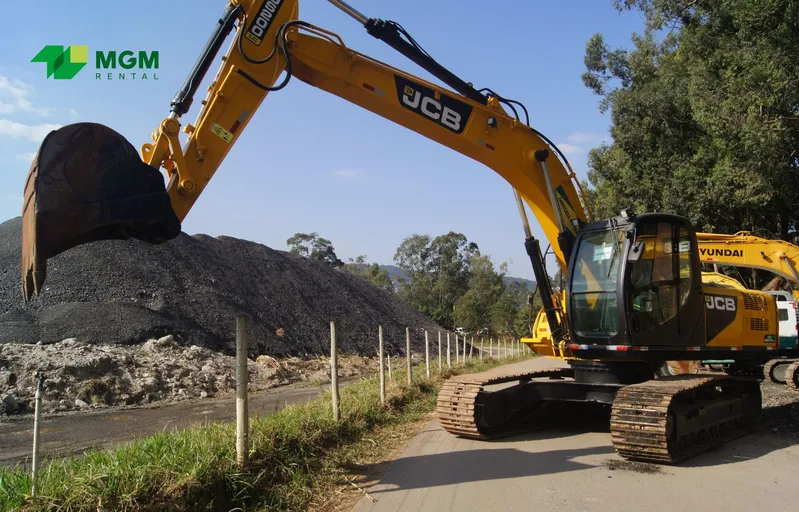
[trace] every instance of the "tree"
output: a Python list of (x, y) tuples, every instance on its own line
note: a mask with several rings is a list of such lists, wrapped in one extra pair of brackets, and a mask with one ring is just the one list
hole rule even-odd
[(499, 298), (503, 295), (504, 287), (503, 277), (506, 266), (503, 265), (503, 273), (497, 273), (489, 256), (474, 255), (471, 259), (471, 274), (468, 285), (468, 290), (454, 303), (454, 314), (457, 324), (475, 332), (483, 328), (492, 328), (492, 309)]
[(377, 263), (368, 264), (366, 261), (366, 255), (360, 255), (355, 258), (350, 258), (348, 263), (344, 264), (344, 270), (364, 279), (381, 288), (390, 291), (394, 292), (394, 284), (386, 271), (380, 267)]
[(330, 240), (320, 237), (315, 232), (310, 234), (298, 233), (286, 240), (291, 253), (326, 263), (334, 267), (340, 267), (344, 264), (337, 256)]
[(491, 318), (494, 331), (499, 333), (518, 337), (529, 332), (529, 327), (525, 327), (520, 332), (518, 322), (520, 316), (520, 312), (525, 313), (522, 318), (527, 319), (529, 307), (527, 299), (529, 294), (525, 285), (518, 282), (512, 282), (505, 286), (503, 292), (494, 303), (491, 308)]
[(430, 244), (431, 240), (428, 235), (424, 235), (414, 234), (402, 240), (395, 253), (394, 260), (399, 268), (410, 278), (419, 273), (427, 273), (430, 269)]
[(436, 282), (434, 290), (438, 304), (439, 313), (444, 324), (450, 328), (454, 327), (454, 310), (456, 301), (468, 290), (471, 276), (472, 262), (479, 253), (477, 244), (468, 241), (466, 237), (460, 233), (450, 232), (445, 235), (437, 236), (430, 245), (432, 271), (436, 274)]
[(643, 35), (634, 34), (632, 50), (608, 49), (600, 33), (593, 36), (586, 45), (584, 84), (601, 97), (600, 109), (611, 113), (613, 143), (592, 150), (589, 155), (589, 182), (594, 187), (590, 195), (595, 214), (602, 217), (617, 215), (621, 208), (630, 207), (637, 211), (669, 211), (687, 216), (699, 231), (734, 232), (743, 229), (775, 234), (787, 240), (799, 217), (799, 188), (794, 186), (799, 176), (799, 161), (795, 150), (799, 142), (799, 4), (790, 0), (754, 1), (746, 0), (615, 0), (616, 9), (642, 11), (646, 21)]
[(394, 260), (409, 278), (400, 282), (400, 297), (418, 310), (423, 312), (441, 325), (450, 329), (454, 327), (454, 303), (467, 291), (470, 274), (470, 263), (473, 256), (480, 253), (477, 244), (471, 242), (461, 233), (450, 232), (432, 239), (427, 235), (414, 234), (403, 239), (395, 254)]
[(367, 274), (367, 279), (377, 286), (386, 290), (393, 292), (395, 288), (392, 280), (386, 271), (377, 263), (373, 263), (368, 267)]

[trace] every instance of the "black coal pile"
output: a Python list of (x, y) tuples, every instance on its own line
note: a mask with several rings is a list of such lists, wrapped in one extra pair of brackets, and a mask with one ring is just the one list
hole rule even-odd
[(25, 305), (20, 290), (21, 217), (0, 224), (0, 343), (51, 343), (70, 338), (92, 343), (137, 343), (171, 333), (177, 341), (230, 352), (235, 347), (235, 314), (248, 314), (250, 342), (253, 354), (293, 355), (329, 352), (330, 319), (337, 319), (339, 348), (348, 353), (375, 354), (378, 326), (383, 324), (387, 344), (396, 353), (404, 344), (405, 326), (410, 328), (415, 348), (423, 347), (424, 329), (433, 330), (440, 328), (398, 298), (360, 278), (317, 262), (256, 243), (230, 237), (190, 236), (184, 233), (164, 245), (154, 246), (136, 240), (96, 242), (79, 246), (50, 259), (43, 293)]

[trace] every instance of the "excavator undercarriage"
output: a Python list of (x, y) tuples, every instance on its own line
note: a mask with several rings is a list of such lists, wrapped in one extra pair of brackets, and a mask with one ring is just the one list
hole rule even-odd
[(527, 431), (546, 416), (546, 406), (553, 402), (593, 402), (607, 405), (610, 409), (610, 431), (616, 452), (625, 459), (664, 464), (676, 463), (750, 432), (759, 419), (761, 408), (761, 392), (757, 380), (728, 376), (700, 375), (683, 375), (653, 378), (634, 383), (613, 382), (646, 373), (625, 371), (622, 375), (601, 369), (602, 365), (594, 363), (593, 368), (546, 368), (524, 373), (502, 373), (502, 369), (451, 378), (443, 384), (438, 398), (437, 413), (442, 427), (451, 434), (474, 439), (491, 440)]

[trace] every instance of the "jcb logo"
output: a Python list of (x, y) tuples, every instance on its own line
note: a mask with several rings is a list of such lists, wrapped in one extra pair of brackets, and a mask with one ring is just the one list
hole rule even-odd
[(398, 95), (402, 106), (458, 134), (462, 133), (471, 114), (472, 107), (453, 98), (445, 95), (441, 95), (438, 100), (435, 96), (435, 91), (422, 85), (410, 81), (402, 77), (395, 75)]
[(440, 122), (441, 124), (455, 132), (461, 131), (461, 124), (462, 120), (461, 115), (449, 108), (442, 105), (432, 97), (422, 97), (419, 91), (414, 91), (406, 86), (406, 91), (402, 98), (404, 104), (414, 110), (419, 109), (424, 115), (432, 120)]
[(707, 309), (712, 309), (726, 311), (736, 311), (736, 303), (735, 298), (731, 297), (706, 295), (705, 300)]

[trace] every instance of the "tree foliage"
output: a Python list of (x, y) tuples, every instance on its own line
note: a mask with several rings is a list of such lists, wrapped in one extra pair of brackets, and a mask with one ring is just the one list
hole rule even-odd
[(320, 237), (315, 232), (310, 234), (302, 233), (297, 233), (286, 241), (291, 253), (326, 263), (334, 267), (339, 267), (344, 264), (337, 256), (330, 240)]
[(399, 294), (402, 299), (446, 328), (462, 327), (474, 334), (481, 332), (485, 336), (496, 334), (520, 336), (529, 334), (529, 307), (527, 286), (518, 282), (507, 283), (507, 264), (503, 263), (497, 269), (489, 256), (481, 254), (478, 245), (470, 241), (461, 233), (450, 232), (433, 238), (428, 235), (415, 234), (405, 238), (398, 247), (394, 259), (396, 263), (409, 278), (400, 282)]
[(369, 281), (373, 284), (388, 291), (394, 291), (394, 285), (387, 272), (376, 263), (369, 264), (366, 260), (366, 255), (359, 255), (358, 257), (350, 259), (348, 263), (344, 264), (344, 270)]
[(470, 276), (472, 259), (479, 251), (478, 245), (470, 241), (461, 233), (450, 232), (433, 238), (427, 235), (414, 234), (402, 240), (393, 259), (409, 278), (401, 282), (399, 291), (401, 298), (443, 326), (449, 328), (454, 328), (454, 304), (467, 290)]
[(799, 3), (789, 0), (614, 0), (618, 10), (639, 10), (646, 19), (644, 34), (633, 34), (631, 49), (609, 49), (601, 34), (594, 35), (586, 45), (584, 84), (601, 97), (600, 109), (611, 113), (613, 143), (592, 150), (589, 155), (590, 198), (596, 217), (615, 216), (625, 206), (638, 211), (668, 211), (688, 217), (699, 231), (730, 233), (746, 229), (787, 239), (799, 216), (799, 189), (795, 185), (799, 168), (799, 53)]
[(503, 278), (505, 274), (504, 266), (501, 273), (496, 272), (490, 258), (482, 255), (475, 255), (471, 261), (471, 273), (467, 290), (455, 303), (454, 316), (457, 324), (472, 332), (477, 332), (482, 329), (492, 329), (492, 309), (503, 294), (504, 290)]

